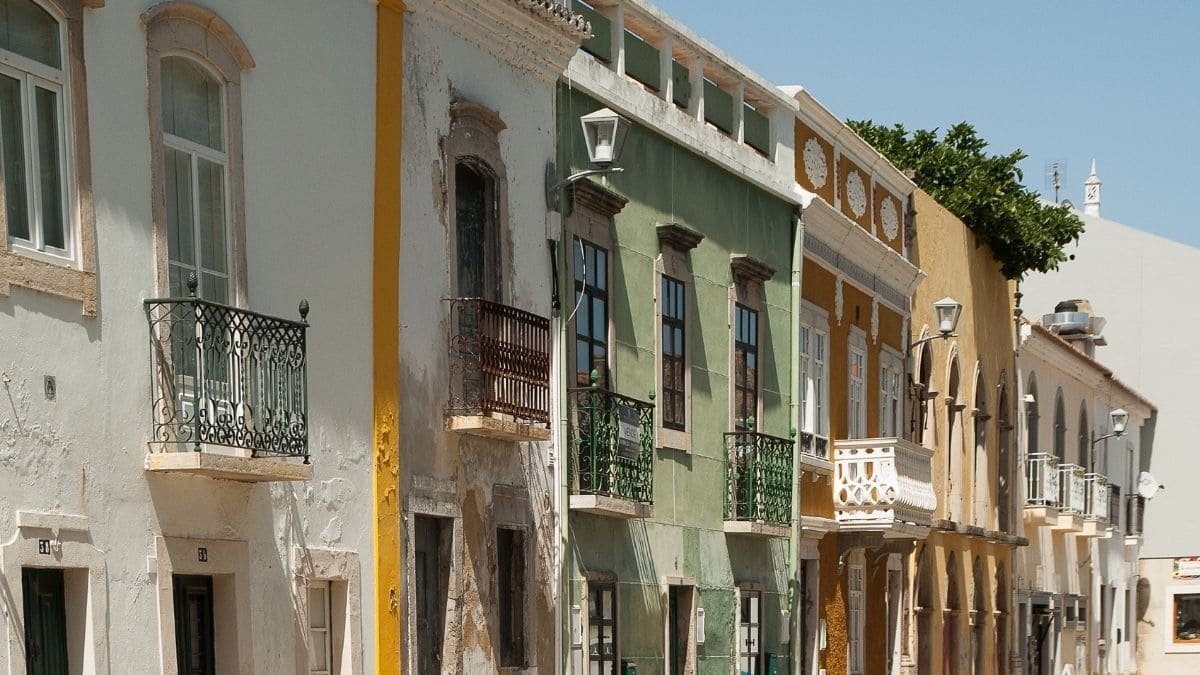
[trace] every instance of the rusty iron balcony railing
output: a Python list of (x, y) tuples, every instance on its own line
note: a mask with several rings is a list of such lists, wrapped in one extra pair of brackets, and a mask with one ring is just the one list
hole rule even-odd
[(1026, 505), (1033, 507), (1057, 507), (1059, 503), (1059, 475), (1057, 459), (1053, 454), (1045, 453), (1031, 453), (1027, 458), (1027, 478)]
[(571, 389), (569, 393), (569, 417), (571, 448), (569, 460), (569, 477), (572, 494), (594, 495), (636, 502), (649, 505), (653, 503), (654, 404), (617, 394), (594, 385), (592, 387)]
[(309, 463), (306, 336), (308, 301), (300, 302), (300, 322), (273, 317), (197, 298), (195, 275), (188, 282), (190, 297), (151, 299), (144, 301), (150, 336), (152, 444), (202, 451), (209, 445), (247, 450), (251, 456), (301, 457)]
[(904, 524), (927, 528), (931, 525), (937, 501), (932, 482), (932, 450), (900, 438), (836, 440), (834, 464), (835, 470), (834, 499), (836, 519), (843, 530), (888, 529)]
[(1126, 509), (1127, 507), (1126, 530), (1127, 536), (1140, 536), (1143, 534), (1145, 498), (1137, 494), (1131, 494), (1127, 496)]
[(1059, 506), (1061, 513), (1082, 515), (1085, 511), (1085, 472), (1082, 466), (1074, 464), (1060, 464), (1058, 468), (1059, 480)]
[(1085, 488), (1085, 509), (1084, 514), (1086, 518), (1101, 521), (1107, 521), (1109, 517), (1109, 484), (1106, 476), (1093, 472), (1084, 474)]
[(725, 433), (726, 463), (725, 520), (761, 522), (783, 526), (790, 524), (792, 512), (793, 457), (794, 440), (748, 431)]
[(516, 308), (477, 298), (449, 298), (450, 341), (449, 345), (451, 374), (449, 399), (446, 409), (447, 415), (508, 415), (518, 421), (550, 425), (550, 373), (551, 349), (549, 319)]

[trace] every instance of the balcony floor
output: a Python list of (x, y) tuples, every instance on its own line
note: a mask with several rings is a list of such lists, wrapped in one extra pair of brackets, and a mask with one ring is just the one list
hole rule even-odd
[(544, 425), (519, 422), (510, 418), (482, 415), (451, 415), (446, 418), (446, 430), (500, 440), (522, 442), (535, 442), (548, 441), (551, 436), (550, 429)]
[(580, 511), (602, 516), (626, 519), (640, 519), (649, 518), (653, 513), (653, 505), (630, 500), (599, 495), (583, 494), (570, 495), (569, 506), (571, 510)]
[(1024, 509), (1024, 518), (1029, 525), (1053, 526), (1057, 524), (1058, 520), (1058, 509), (1052, 506), (1038, 505), (1027, 505)]
[(144, 466), (146, 471), (158, 473), (183, 473), (211, 478), (244, 482), (300, 481), (312, 480), (313, 476), (313, 464), (302, 464), (299, 460), (276, 458), (254, 458), (211, 452), (178, 451), (170, 452), (147, 453)]
[(762, 522), (741, 520), (737, 521), (725, 520), (724, 529), (725, 534), (742, 535), (756, 537), (779, 538), (786, 538), (790, 536), (792, 529), (788, 526)]

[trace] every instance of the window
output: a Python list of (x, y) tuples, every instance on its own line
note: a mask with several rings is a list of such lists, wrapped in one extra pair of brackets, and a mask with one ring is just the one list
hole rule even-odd
[(310, 645), (309, 658), (311, 674), (318, 675), (330, 675), (333, 671), (332, 624), (331, 596), (330, 589), (331, 585), (329, 581), (313, 581), (308, 584), (308, 614)]
[(1092, 456), (1087, 412), (1087, 406), (1086, 401), (1081, 403), (1077, 433), (1078, 454), (1079, 462), (1089, 471), (1095, 471), (1094, 461), (1094, 457)]
[(597, 384), (601, 387), (607, 387), (609, 382), (608, 367), (608, 250), (576, 237), (574, 251), (574, 283), (576, 300), (575, 317), (575, 382), (577, 386), (591, 386), (590, 374), (594, 371), (598, 377)]
[(864, 667), (864, 643), (863, 634), (865, 622), (864, 609), (865, 559), (861, 549), (856, 549), (849, 558), (847, 587), (848, 595), (847, 624), (847, 662), (849, 675), (862, 675)]
[(197, 275), (197, 296), (210, 301), (245, 306), (245, 248), (241, 129), (241, 73), (255, 65), (247, 49), (228, 24), (208, 10), (184, 3), (160, 3), (142, 15), (147, 31), (152, 140), (154, 148), (153, 178), (162, 195), (152, 204), (161, 291), (175, 297), (186, 296), (189, 275)]
[(848, 363), (848, 393), (849, 397), (848, 416), (848, 438), (866, 438), (866, 387), (865, 383), (867, 363), (865, 348), (857, 345), (852, 334)]
[(741, 304), (735, 304), (734, 368), (735, 376), (734, 424), (737, 431), (750, 429), (750, 419), (758, 416), (759, 393), (758, 340), (758, 312), (748, 308)]
[(740, 590), (740, 601), (738, 643), (738, 662), (739, 672), (743, 675), (757, 675), (762, 672), (761, 663), (762, 600), (761, 592), (748, 590)]
[(66, 109), (64, 100), (66, 80), (63, 46), (65, 32), (59, 21), (49, 12), (31, 0), (1, 0), (0, 12), (5, 19), (0, 34), (0, 154), (9, 242), (12, 247), (67, 259), (73, 258), (72, 230), (68, 195)]
[(526, 665), (524, 635), (525, 621), (525, 539), (523, 530), (499, 528), (497, 532), (497, 576), (500, 643), (499, 653), (501, 667), (521, 667)]
[(828, 321), (826, 314), (814, 305), (806, 303), (802, 308), (802, 322), (799, 335), (801, 383), (801, 411), (802, 450), (822, 457), (826, 455), (828, 432), (828, 361), (827, 357)]
[(686, 402), (685, 303), (684, 282), (663, 274), (661, 281), (660, 311), (662, 324), (660, 341), (662, 377), (662, 423), (664, 427), (681, 431), (686, 429)]
[(1066, 463), (1065, 450), (1066, 452), (1066, 437), (1065, 410), (1062, 391), (1060, 387), (1056, 393), (1054, 417), (1054, 451), (1057, 458), (1060, 463)]
[(68, 673), (67, 626), (64, 573), (62, 569), (36, 568), (22, 568), (25, 651), (27, 672), (36, 674), (45, 673)]
[(214, 626), (213, 580), (211, 576), (199, 575), (174, 575), (174, 611), (177, 672), (183, 675), (215, 675), (216, 665)]
[(618, 668), (619, 658), (616, 601), (616, 583), (606, 583), (588, 582), (588, 616), (590, 673), (596, 675), (621, 675)]
[(880, 437), (900, 437), (902, 430), (901, 426), (903, 417), (902, 406), (902, 372), (901, 359), (895, 354), (889, 350), (883, 349), (880, 356)]
[(455, 169), (456, 268), (457, 292), (459, 297), (485, 299), (498, 302), (501, 298), (500, 288), (501, 272), (497, 226), (497, 203), (494, 174), (487, 165), (473, 158), (458, 160)]
[(1200, 592), (1190, 594), (1177, 594), (1173, 596), (1173, 640), (1177, 643), (1191, 643), (1200, 644)]
[(1037, 389), (1036, 378), (1031, 372), (1025, 408), (1026, 416), (1027, 448), (1029, 454), (1036, 454), (1040, 452), (1039, 445), (1039, 435), (1038, 394)]

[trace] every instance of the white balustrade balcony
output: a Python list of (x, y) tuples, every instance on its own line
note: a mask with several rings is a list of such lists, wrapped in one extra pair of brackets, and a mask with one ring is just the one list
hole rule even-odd
[(1109, 517), (1109, 492), (1110, 488), (1107, 477), (1098, 473), (1087, 473), (1084, 477), (1085, 484), (1086, 506), (1084, 514), (1086, 518), (1106, 522)]
[(922, 536), (930, 527), (937, 502), (932, 482), (932, 451), (902, 438), (839, 440), (835, 442), (834, 472), (834, 502), (836, 519), (842, 531), (867, 530), (884, 532), (885, 536)]
[(1085, 472), (1083, 467), (1075, 464), (1060, 464), (1058, 468), (1059, 480), (1059, 505), (1062, 513), (1080, 515), (1084, 514), (1086, 507)]
[(1026, 507), (1057, 507), (1059, 503), (1059, 476), (1057, 459), (1054, 455), (1047, 453), (1033, 453), (1028, 456), (1026, 478), (1027, 482), (1026, 499)]

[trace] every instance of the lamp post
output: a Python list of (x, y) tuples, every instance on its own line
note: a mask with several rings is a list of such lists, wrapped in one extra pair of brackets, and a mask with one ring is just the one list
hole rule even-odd
[(1091, 444), (1094, 446), (1099, 442), (1112, 437), (1119, 437), (1123, 435), (1126, 429), (1128, 418), (1128, 412), (1120, 407), (1109, 412), (1111, 432), (1096, 438), (1093, 431)]
[(960, 317), (963, 305), (952, 298), (946, 297), (933, 304), (937, 320), (938, 334), (929, 336), (913, 341), (909, 346), (910, 352), (917, 347), (935, 339), (945, 340), (955, 336), (954, 332)]
[(547, 209), (558, 212), (560, 206), (560, 190), (588, 176), (622, 172), (623, 168), (614, 165), (619, 158), (631, 125), (627, 119), (607, 107), (580, 117), (590, 163), (595, 167), (574, 173), (559, 181), (555, 162), (548, 163), (546, 170), (546, 191)]

